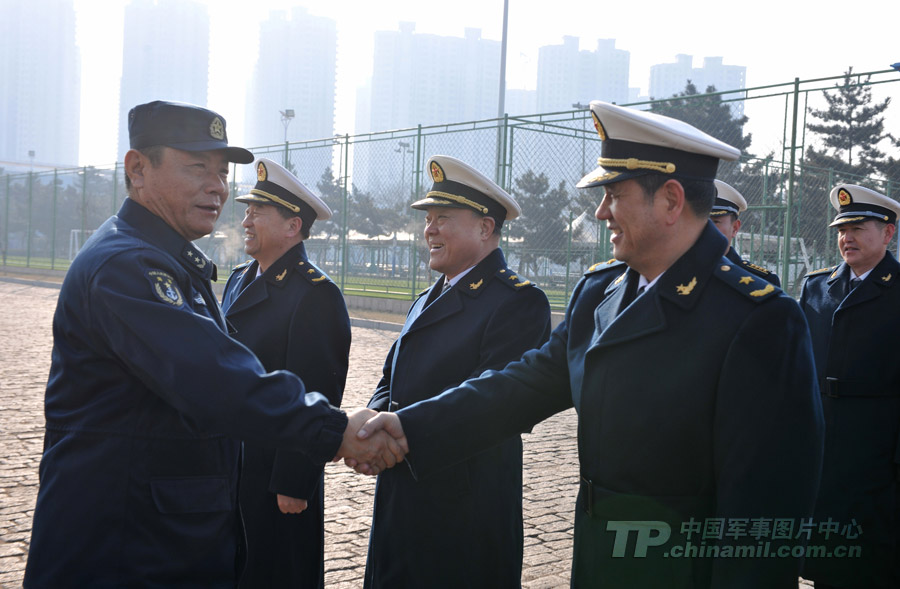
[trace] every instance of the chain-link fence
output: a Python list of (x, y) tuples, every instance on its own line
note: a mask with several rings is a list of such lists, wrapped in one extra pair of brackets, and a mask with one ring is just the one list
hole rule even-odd
[[(477, 168), (512, 193), (523, 208), (523, 216), (504, 225), (503, 249), (511, 266), (543, 287), (555, 308), (563, 307), (575, 283), (590, 264), (611, 258), (608, 230), (593, 216), (602, 194), (597, 190), (576, 190), (575, 183), (594, 167), (601, 145), (587, 110), (578, 110), (381, 132), (256, 148), (253, 153), (284, 164), (333, 208), (333, 219), (316, 222), (307, 245), (311, 258), (349, 294), (411, 299), (434, 280), (422, 234), (424, 214), (408, 206), (426, 193), (431, 183), (423, 167), (429, 155), (452, 155)], [(810, 271), (839, 262), (835, 231), (827, 226), (835, 214), (827, 200), (831, 186), (842, 181), (863, 184), (896, 198), (900, 184), (900, 170), (886, 166), (861, 177), (853, 172), (865, 168), (810, 156), (825, 153), (822, 136), (813, 132), (813, 111), (826, 109), (838, 85), (866, 90), (875, 104), (900, 89), (900, 75), (892, 69), (733, 91), (694, 94), (631, 105), (683, 119), (743, 151), (740, 162), (721, 164), (719, 177), (737, 188), (750, 204), (734, 246), (748, 260), (778, 273), (787, 292), (797, 296), (801, 278)], [(0, 243), (3, 265), (64, 270), (92, 231), (119, 208), (125, 196), (123, 167), (86, 167), (46, 172), (0, 174)], [(230, 199), (214, 232), (197, 243), (224, 270), (244, 260), (241, 226), (244, 206)], [(253, 166), (236, 166), (231, 182), (232, 195), (246, 193), (256, 181)], [(881, 141), (890, 158), (897, 153), (889, 138)], [(897, 117), (888, 107), (883, 114), (887, 123)]]

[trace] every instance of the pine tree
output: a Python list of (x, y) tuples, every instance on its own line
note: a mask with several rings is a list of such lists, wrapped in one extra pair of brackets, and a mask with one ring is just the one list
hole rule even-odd
[(530, 170), (515, 180), (513, 194), (522, 209), (522, 217), (513, 221), (509, 236), (523, 238), (521, 259), (531, 276), (536, 276), (538, 259), (542, 257), (547, 258), (557, 263), (564, 263), (566, 258), (567, 230), (567, 215), (565, 211), (569, 204), (569, 195), (563, 181), (554, 189), (550, 189), (549, 178), (543, 173), (536, 175)]
[(733, 117), (729, 103), (723, 101), (721, 95), (715, 94), (716, 90), (714, 86), (707, 87), (706, 94), (700, 95), (695, 85), (688, 79), (685, 90), (667, 99), (653, 104), (649, 111), (683, 121), (720, 140), (738, 149), (743, 153), (750, 147), (752, 135), (743, 133), (743, 128), (749, 119), (746, 115), (739, 118)]
[(884, 113), (890, 103), (890, 96), (880, 103), (873, 103), (869, 76), (862, 80), (854, 76), (850, 67), (840, 83), (835, 84), (836, 90), (822, 93), (828, 106), (823, 109), (809, 108), (809, 114), (820, 122), (808, 123), (807, 128), (820, 137), (822, 149), (808, 148), (805, 158), (807, 165), (834, 170), (843, 180), (860, 181), (855, 176), (864, 177), (883, 172), (890, 161), (878, 146), (884, 139), (894, 139), (884, 128)]

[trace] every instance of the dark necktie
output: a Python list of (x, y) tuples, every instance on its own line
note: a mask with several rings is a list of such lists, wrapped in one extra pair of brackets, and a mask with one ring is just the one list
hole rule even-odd
[(857, 277), (855, 277), (850, 280), (850, 291), (852, 291), (861, 283), (861, 279)]

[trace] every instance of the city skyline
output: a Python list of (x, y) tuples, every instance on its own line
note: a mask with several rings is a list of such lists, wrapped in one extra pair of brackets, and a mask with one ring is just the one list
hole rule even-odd
[[(510, 6), (507, 90), (535, 89), (539, 46), (559, 45), (566, 36), (579, 37), (581, 50), (593, 50), (600, 39), (615, 39), (616, 48), (631, 52), (629, 84), (645, 95), (649, 92), (650, 65), (672, 63), (679, 54), (693, 55), (696, 67), (703, 58), (723, 57), (726, 64), (746, 66), (748, 87), (836, 75), (852, 66), (856, 72), (885, 69), (900, 58), (890, 46), (886, 19), (869, 19), (866, 44), (837, 41), (832, 16), (822, 11), (805, 13), (802, 9), (765, 0), (741, 18), (725, 16), (720, 5), (705, 1), (695, 3), (690, 12), (680, 11), (667, 4), (653, 2), (641, 13), (658, 17), (638, 20), (627, 7), (611, 7), (599, 12), (575, 0), (559, 0), (551, 14), (511, 1)], [(375, 7), (351, 0), (337, 7), (322, 0), (302, 3), (312, 15), (333, 18), (337, 23), (338, 47), (335, 118), (335, 133), (354, 133), (357, 91), (370, 74), (375, 31), (396, 30), (400, 22), (415, 22), (416, 33), (463, 37), (467, 27), (481, 29), (482, 39), (500, 41), (502, 4), (462, 0), (450, 11), (403, 0), (389, 0)], [(118, 78), (121, 70), (124, 1), (75, 0), (78, 26), (78, 46), (83, 59), (80, 164), (112, 164), (116, 155), (117, 125), (110, 113), (118, 112)], [(298, 4), (284, 0), (259, 0), (249, 12), (239, 2), (202, 0), (210, 11), (209, 107), (221, 112), (229, 122), (229, 136), (233, 143), (243, 143), (246, 94), (256, 57), (258, 22), (268, 18), (270, 9), (286, 9)], [(862, 19), (868, 4), (877, 12), (872, 1), (864, 0), (847, 20)]]

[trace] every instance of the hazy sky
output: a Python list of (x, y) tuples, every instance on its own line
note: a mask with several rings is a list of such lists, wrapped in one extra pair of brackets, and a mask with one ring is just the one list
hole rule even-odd
[[(579, 36), (582, 49), (594, 49), (598, 38), (616, 39), (616, 47), (631, 52), (630, 85), (648, 91), (649, 69), (652, 64), (674, 62), (676, 53), (693, 54), (697, 68), (703, 57), (722, 56), (726, 65), (746, 65), (748, 87), (837, 75), (851, 66), (858, 72), (881, 70), (900, 60), (900, 45), (897, 41), (897, 11), (881, 0), (858, 0), (849, 5), (800, 3), (771, 0), (738, 3), (704, 0), (681, 2), (650, 0), (608, 2), (576, 0), (510, 0), (507, 88), (535, 88), (538, 46), (562, 43), (563, 35)], [(230, 142), (240, 144), (243, 138), (244, 87), (251, 75), (257, 55), (258, 22), (269, 16), (269, 11), (302, 4), (313, 14), (335, 19), (338, 29), (336, 133), (353, 133), (356, 88), (371, 74), (374, 30), (396, 30), (400, 21), (416, 22), (416, 32), (462, 37), (465, 27), (481, 28), (483, 38), (501, 40), (503, 0), (455, 0), (449, 3), (424, 0), (253, 0), (206, 0), (211, 16), (209, 106), (228, 119)], [(82, 65), (81, 164), (107, 164), (115, 159), (122, 38), (123, 9), (128, 0), (75, 0)]]

